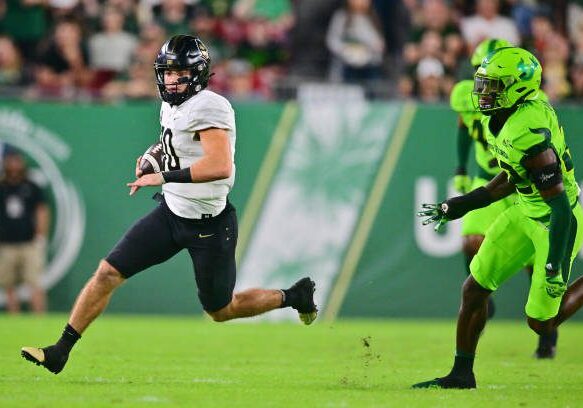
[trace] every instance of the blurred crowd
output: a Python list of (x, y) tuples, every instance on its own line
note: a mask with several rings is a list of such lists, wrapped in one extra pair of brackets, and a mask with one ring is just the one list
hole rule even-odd
[(69, 100), (99, 100), (109, 102), (157, 97), (153, 74), (153, 60), (162, 43), (171, 35), (188, 33), (198, 35), (209, 47), (213, 61), (211, 88), (232, 99), (263, 100), (290, 97), (299, 85), (308, 82), (361, 84), (372, 97), (416, 98), (429, 102), (445, 100), (453, 84), (458, 80), (471, 77), (472, 73), (468, 59), (476, 44), (488, 37), (503, 38), (529, 49), (541, 60), (544, 70), (544, 89), (553, 101), (583, 98), (583, 1), (491, 0), (460, 1), (432, 0), (0, 0), (0, 95), (30, 98), (55, 98)]

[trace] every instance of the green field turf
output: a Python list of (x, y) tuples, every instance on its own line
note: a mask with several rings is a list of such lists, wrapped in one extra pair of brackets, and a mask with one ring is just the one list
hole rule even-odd
[(412, 383), (444, 374), (450, 367), (453, 350), (454, 321), (343, 321), (332, 324), (321, 323), (308, 327), (299, 324), (247, 323), (218, 324), (200, 319), (179, 317), (105, 316), (92, 326), (73, 352), (68, 365), (62, 373), (56, 376), (23, 360), (19, 354), (20, 345), (44, 345), (54, 342), (67, 317), (52, 315), (40, 318), (0, 316), (0, 407), (182, 406), (187, 407), (381, 407), (439, 406), (446, 407), (520, 406), (573, 407), (583, 406), (583, 324), (569, 323), (561, 330), (558, 355), (555, 361), (536, 361), (532, 357), (536, 339), (522, 322), (494, 322), (486, 328), (476, 365), (478, 391), (410, 390)]

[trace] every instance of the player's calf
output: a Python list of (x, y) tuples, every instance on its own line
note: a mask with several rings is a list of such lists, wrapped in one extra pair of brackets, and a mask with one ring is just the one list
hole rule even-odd
[(555, 317), (548, 320), (542, 321), (529, 317), (527, 317), (527, 322), (529, 326), (533, 331), (539, 335), (544, 335), (551, 332), (556, 329), (555, 322)]
[(551, 331), (546, 333), (540, 334), (537, 349), (535, 350), (534, 357), (538, 359), (553, 359), (556, 354), (556, 349), (558, 337), (558, 330), (559, 329), (555, 328)]
[(540, 359), (551, 359), (555, 357), (556, 351), (556, 347), (558, 336), (558, 331), (556, 325), (556, 319), (554, 318), (544, 321), (540, 321), (528, 316), (527, 320), (529, 327), (539, 335), (539, 340), (537, 348), (534, 353), (534, 357)]

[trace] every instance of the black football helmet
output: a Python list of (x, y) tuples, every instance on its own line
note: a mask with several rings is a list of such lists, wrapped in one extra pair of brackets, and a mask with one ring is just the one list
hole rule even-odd
[[(161, 48), (157, 56), (154, 66), (156, 81), (161, 99), (173, 105), (179, 105), (202, 90), (207, 87), (210, 76), (210, 67), (211, 59), (207, 48), (199, 38), (188, 35), (177, 35), (170, 38)], [(164, 80), (164, 72), (167, 70), (189, 70), (190, 74), (186, 77), (179, 78), (178, 84), (187, 84), (187, 89), (183, 92), (177, 93), (167, 92)]]

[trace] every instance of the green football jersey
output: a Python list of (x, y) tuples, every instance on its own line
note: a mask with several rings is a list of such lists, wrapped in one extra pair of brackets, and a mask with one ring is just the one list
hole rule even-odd
[(453, 87), (450, 97), (450, 105), (453, 110), (459, 114), (462, 121), (467, 128), (470, 136), (474, 141), (475, 160), (481, 169), (486, 173), (492, 176), (498, 174), (500, 170), (493, 155), (488, 150), (488, 146), (483, 132), (481, 120), (484, 115), (476, 109), (472, 100), (472, 93), (474, 85), (473, 80), (462, 80)]
[(490, 131), (489, 124), (491, 117), (485, 116), (482, 120), (485, 135), (491, 151), (495, 156), (500, 166), (507, 174), (510, 180), (515, 183), (518, 194), (518, 199), (522, 212), (527, 216), (533, 218), (542, 218), (550, 214), (550, 207), (545, 203), (535, 185), (530, 181), (523, 162), (528, 156), (534, 155), (545, 150), (549, 147), (553, 148), (559, 157), (564, 186), (570, 203), (574, 204), (579, 194), (579, 187), (576, 183), (571, 155), (566, 143), (563, 130), (559, 123), (554, 109), (541, 98), (526, 101), (509, 117), (497, 136)]

